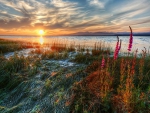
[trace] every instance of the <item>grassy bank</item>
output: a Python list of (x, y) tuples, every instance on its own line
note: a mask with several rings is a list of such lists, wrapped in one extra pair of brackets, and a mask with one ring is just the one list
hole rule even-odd
[(40, 46), (40, 44), (36, 43), (25, 42), (19, 41), (8, 40), (7, 38), (7, 40), (5, 39), (0, 38), (0, 53), (3, 54), (8, 52), (12, 52), (24, 49), (33, 48), (39, 48)]
[(68, 45), (58, 43), (54, 43), (50, 46), (47, 46), (46, 49), (42, 48), (38, 48), (31, 52), (30, 56), (26, 57), (22, 56), (19, 56), (16, 54), (8, 59), (5, 59), (2, 55), (0, 58), (0, 101), (0, 112), (5, 113), (9, 112), (12, 113), (23, 112), (25, 111), (31, 113), (41, 112), (42, 113), (51, 113), (55, 112), (68, 113), (112, 113), (116, 112), (117, 113), (148, 113), (150, 110), (150, 63), (150, 57), (147, 53), (146, 49), (142, 51), (140, 58), (137, 54), (137, 51), (131, 54), (130, 53), (126, 56), (111, 57), (113, 53), (110, 48), (106, 46), (101, 46), (104, 44), (96, 44), (90, 49), (84, 46)]

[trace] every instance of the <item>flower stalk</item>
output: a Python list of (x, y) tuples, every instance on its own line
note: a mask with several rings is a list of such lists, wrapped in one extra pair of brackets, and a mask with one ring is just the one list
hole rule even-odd
[[(119, 42), (119, 37), (117, 36), (118, 41), (117, 41), (115, 50), (114, 55), (114, 60), (116, 60), (118, 56), (119, 52), (121, 48), (121, 43), (122, 43), (121, 39)], [(119, 43), (120, 41), (120, 45)]]
[(104, 56), (103, 56), (101, 64), (101, 68), (103, 69), (105, 65), (105, 61)]
[(132, 29), (129, 25), (130, 30), (131, 34), (130, 32), (130, 37), (129, 41), (128, 50), (130, 53), (132, 46), (133, 40), (133, 36)]

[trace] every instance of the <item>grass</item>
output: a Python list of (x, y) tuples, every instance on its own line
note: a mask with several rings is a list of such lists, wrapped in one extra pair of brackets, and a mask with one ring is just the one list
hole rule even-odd
[(14, 88), (20, 83), (25, 80), (30, 76), (35, 75), (37, 71), (37, 67), (40, 63), (38, 58), (30, 57), (19, 56), (17, 54), (13, 54), (15, 55), (11, 57), (8, 59), (3, 58), (5, 57), (0, 57), (1, 60), (2, 58), (0, 65), (0, 78), (1, 76), (0, 84), (0, 88), (3, 89), (3, 88), (10, 89)]
[(15, 41), (3, 39), (0, 38), (0, 53), (3, 54), (9, 52), (13, 52), (19, 50), (31, 48), (39, 48), (40, 46), (41, 45), (37, 43), (23, 42), (19, 41)]
[[(7, 59), (2, 55), (0, 57), (0, 100), (0, 112), (5, 112), (7, 111), (12, 112), (17, 112), (21, 111), (22, 106), (19, 100), (14, 104), (9, 106), (12, 106), (11, 111), (4, 102), (10, 103), (5, 100), (5, 98), (12, 101), (11, 97), (15, 97), (14, 92), (19, 96), (19, 91), (25, 95), (20, 99), (23, 101), (27, 100), (31, 103), (36, 103), (30, 106), (31, 110), (30, 112), (45, 112), (49, 111), (52, 112), (56, 111), (59, 112), (62, 106), (65, 110), (61, 112), (67, 113), (71, 112), (78, 113), (82, 112), (85, 113), (108, 113), (112, 112), (121, 113), (148, 113), (150, 110), (150, 84), (149, 86), (150, 78), (150, 57), (146, 50), (142, 52), (141, 56), (139, 58), (136, 52), (131, 55), (125, 56), (120, 56), (115, 59), (109, 55), (112, 53), (111, 49), (102, 43), (97, 43), (90, 49), (85, 46), (77, 46), (73, 44), (68, 45), (59, 43), (54, 43), (50, 46), (47, 46), (46, 49), (42, 48), (37, 48), (33, 51), (31, 55), (27, 57), (15, 55)], [(75, 64), (72, 66), (61, 66), (58, 62), (66, 60)], [(0, 42), (9, 46), (11, 42), (0, 40)], [(4, 49), (3, 52), (7, 52), (10, 50)], [(13, 51), (19, 50), (16, 47)], [(36, 76), (34, 75), (40, 75), (40, 77)], [(30, 101), (27, 99), (32, 98)], [(8, 92), (10, 93), (8, 96)]]

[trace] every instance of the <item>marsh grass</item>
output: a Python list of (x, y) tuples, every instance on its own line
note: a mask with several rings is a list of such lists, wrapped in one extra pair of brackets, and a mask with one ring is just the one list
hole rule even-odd
[[(54, 112), (54, 109), (57, 108), (57, 112), (64, 103), (65, 103), (64, 109), (68, 112), (81, 113), (79, 112), (96, 113), (108, 113), (112, 112), (121, 113), (148, 113), (150, 110), (150, 84), (150, 57), (145, 48), (139, 58), (136, 51), (131, 54), (129, 53), (125, 56), (120, 56), (115, 60), (110, 55), (112, 52), (110, 48), (102, 43), (97, 43), (91, 48), (84, 46), (76, 46), (74, 43), (70, 45), (63, 44), (56, 42), (51, 45), (38, 47), (33, 51), (32, 50), (32, 55), (27, 57), (15, 55), (7, 59), (2, 55), (0, 55), (0, 91), (3, 95), (6, 90), (13, 91), (16, 87), (18, 88), (21, 84), (23, 85), (33, 77), (37, 82), (33, 80), (35, 86), (42, 85), (42, 87), (40, 90), (40, 94), (34, 92), (34, 97), (29, 97), (35, 102), (36, 102), (45, 98), (49, 95), (49, 96), (46, 102), (48, 104), (39, 103), (40, 107), (39, 105), (33, 106), (33, 111), (38, 112), (49, 111)], [(72, 62), (72, 61), (77, 65), (64, 68), (57, 64), (51, 62), (47, 63), (49, 61), (56, 60), (65, 60), (68, 59)], [(34, 77), (37, 73), (41, 73), (38, 71), (44, 71), (39, 79), (35, 78)], [(1, 106), (0, 109), (1, 111), (5, 111), (5, 107)], [(3, 53), (4, 52), (8, 52), (10, 50), (4, 49)], [(15, 107), (11, 110), (17, 111)], [(1, 95), (0, 99), (3, 100), (2, 95)], [(47, 64), (42, 63), (44, 60)], [(30, 95), (32, 92), (27, 91)], [(51, 103), (53, 99), (53, 106)], [(43, 80), (38, 83), (39, 80)], [(32, 88), (36, 91), (37, 89)], [(9, 41), (8, 45), (11, 43)], [(29, 43), (28, 47), (31, 45)], [(44, 109), (43, 111), (40, 109)]]
[(0, 37), (0, 54), (3, 54), (8, 52), (12, 52), (24, 49), (33, 48), (40, 48), (40, 44), (38, 43), (33, 43), (27, 42), (17, 41), (2, 39)]
[(22, 48), (18, 42), (16, 45), (16, 42), (2, 39), (0, 39), (0, 53), (4, 53), (18, 50), (21, 50)]
[(39, 65), (39, 60), (38, 58), (33, 60), (34, 59), (30, 57), (18, 56), (17, 54), (13, 54), (15, 55), (9, 58), (10, 59), (6, 59), (2, 57), (0, 57), (4, 60), (1, 60), (0, 67), (0, 77), (1, 75), (0, 87), (3, 88), (8, 87), (6, 88), (11, 89), (15, 87), (20, 83), (25, 80), (30, 76), (35, 75), (37, 71), (37, 68), (36, 70), (38, 63)]
[(111, 50), (109, 46), (110, 45), (107, 45), (103, 42), (99, 42), (94, 44), (94, 48), (92, 50), (92, 55), (94, 56), (98, 56), (104, 54), (110, 54)]
[(56, 41), (57, 42), (54, 42), (52, 43), (50, 48), (51, 48), (52, 51), (59, 52), (67, 51), (68, 52), (74, 52), (75, 50), (75, 43), (71, 43), (69, 44)]
[(36, 49), (31, 52), (33, 54), (40, 54), (42, 55), (42, 59), (56, 59), (54, 60), (64, 59), (68, 58), (72, 53), (76, 53), (75, 54), (71, 60), (71, 61), (79, 63), (85, 63), (87, 64), (92, 61), (103, 55), (107, 55), (111, 53), (111, 51), (110, 46), (105, 44), (106, 43), (98, 42), (100, 43), (95, 43), (94, 45), (90, 47), (86, 47), (85, 45), (75, 45), (75, 43), (71, 43), (67, 45), (67, 43), (62, 43), (58, 41), (54, 42), (50, 45), (41, 47)]

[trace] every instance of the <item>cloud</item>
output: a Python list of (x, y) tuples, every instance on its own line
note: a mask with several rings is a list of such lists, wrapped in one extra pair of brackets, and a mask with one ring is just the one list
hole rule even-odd
[(78, 3), (73, 3), (68, 1), (58, 0), (51, 0), (50, 4), (54, 5), (56, 7), (62, 8), (72, 6), (77, 4)]
[[(24, 26), (36, 26), (37, 23), (42, 23), (44, 27), (45, 26), (51, 26), (51, 28), (56, 28), (64, 26), (66, 25), (66, 23), (67, 21), (69, 25), (70, 22), (74, 22), (71, 20), (76, 16), (77, 18), (80, 12), (79, 8), (76, 7), (77, 3), (74, 3), (66, 1), (67, 2), (60, 0), (55, 0), (48, 2), (48, 4), (41, 3), (40, 1), (33, 0), (27, 1), (29, 0), (24, 1), (14, 0), (12, 1), (0, 1), (1, 4), (5, 4), (5, 6), (15, 9), (15, 11), (19, 12), (22, 15), (15, 15), (17, 18), (17, 16), (21, 16), (22, 17), (18, 20), (20, 21), (15, 21), (15, 17), (11, 18), (12, 14), (9, 14), (7, 11), (6, 14), (3, 13), (3, 17), (1, 17), (1, 22), (2, 22), (6, 23), (4, 24), (1, 24), (1, 27), (4, 27), (4, 25), (5, 25), (5, 29), (6, 28), (13, 28), (14, 23), (16, 23), (18, 25), (15, 27)], [(9, 19), (8, 22), (4, 21), (4, 17), (10, 18)], [(2, 16), (2, 12), (1, 14)], [(11, 23), (12, 21), (13, 23)], [(63, 24), (64, 22), (64, 25)]]
[[(85, 0), (87, 4), (83, 5), (80, 4), (80, 0), (45, 0), (1, 0), (0, 3), (0, 28), (8, 30), (15, 29), (37, 29), (41, 28), (49, 30), (52, 32), (52, 30), (56, 32), (61, 31), (81, 31), (79, 30), (88, 31), (94, 31), (121, 30), (126, 26), (133, 25), (137, 27), (141, 27), (141, 26), (146, 24), (144, 23), (150, 23), (149, 19), (150, 15), (149, 13), (150, 9), (149, 7), (150, 3), (150, 1), (148, 0), (142, 0), (144, 1), (137, 0), (127, 1), (129, 0), (118, 2), (117, 1), (119, 0)], [(101, 9), (106, 9), (104, 10)]]
[(104, 9), (106, 4), (110, 1), (108, 0), (88, 0), (86, 1), (90, 4), (89, 5), (93, 6), (97, 6), (99, 8)]
[[(142, 23), (142, 22), (138, 22), (141, 21), (143, 21), (144, 24), (145, 22), (149, 22), (150, 21), (146, 21), (149, 20), (147, 17), (149, 17), (150, 15), (145, 15), (147, 16), (143, 17), (148, 19), (145, 21), (146, 20), (141, 18), (143, 18), (142, 16), (144, 13), (149, 12), (150, 8), (149, 9), (150, 2), (146, 2), (147, 0), (136, 2), (138, 1), (134, 2), (136, 1), (134, 0), (133, 1), (127, 4), (125, 4), (124, 7), (122, 7), (124, 5), (121, 5), (119, 6), (123, 8), (121, 8), (119, 10), (116, 8), (114, 8), (114, 10), (112, 12), (113, 15), (109, 17), (106, 21), (108, 21), (111, 23), (109, 24), (118, 25), (129, 25)], [(148, 4), (143, 3), (144, 1)]]
[(0, 27), (4, 29), (8, 29), (19, 28), (25, 28), (30, 26), (31, 20), (27, 18), (24, 18), (20, 20), (10, 20), (8, 21), (4, 20), (0, 20)]
[(11, 18), (12, 17), (8, 14), (7, 13), (6, 11), (0, 11), (0, 13), (1, 17), (0, 18)]

